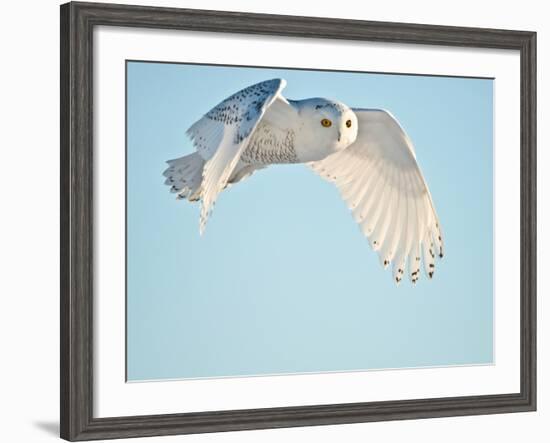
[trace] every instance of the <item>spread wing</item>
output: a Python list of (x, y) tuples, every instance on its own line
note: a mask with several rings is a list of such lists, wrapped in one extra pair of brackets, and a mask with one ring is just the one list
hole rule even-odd
[(435, 266), (435, 253), (443, 258), (443, 241), (438, 219), (429, 190), (418, 165), (412, 143), (397, 121), (387, 112), (382, 110), (354, 109), (359, 123), (357, 140), (346, 149), (310, 165), (318, 174), (336, 185), (362, 231), (369, 239), (372, 248), (377, 251), (384, 267), (393, 264), (393, 277), (398, 284), (401, 280), (408, 264), (408, 271), (413, 284), (418, 280), (422, 263), (427, 275), (432, 278)]
[(258, 124), (270, 106), (276, 102), (290, 107), (288, 103), (280, 93), (287, 83), (282, 79), (272, 79), (248, 87), (232, 95), (213, 108), (198, 121), (191, 126), (187, 132), (193, 141), (199, 155), (206, 161), (202, 175), (200, 229), (202, 233), (218, 195), (225, 187), (250, 139)]

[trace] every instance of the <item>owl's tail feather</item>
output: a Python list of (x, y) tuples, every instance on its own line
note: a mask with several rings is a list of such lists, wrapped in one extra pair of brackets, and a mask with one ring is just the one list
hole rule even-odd
[(169, 192), (176, 193), (178, 199), (186, 198), (190, 201), (196, 201), (200, 200), (203, 170), (206, 161), (196, 152), (195, 153), (175, 159), (167, 161), (169, 167), (162, 173), (166, 177), (165, 184), (171, 187)]

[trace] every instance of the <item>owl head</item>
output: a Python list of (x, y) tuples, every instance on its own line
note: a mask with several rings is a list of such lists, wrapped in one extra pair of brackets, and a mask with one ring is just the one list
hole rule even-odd
[[(312, 151), (309, 153), (313, 156), (317, 155), (321, 158), (344, 149), (350, 145), (356, 140), (358, 131), (358, 123), (357, 118), (353, 110), (341, 102), (320, 98), (314, 98), (302, 101), (300, 108), (300, 114), (308, 140), (304, 140), (305, 144), (309, 146)], [(311, 160), (317, 160), (316, 157)]]

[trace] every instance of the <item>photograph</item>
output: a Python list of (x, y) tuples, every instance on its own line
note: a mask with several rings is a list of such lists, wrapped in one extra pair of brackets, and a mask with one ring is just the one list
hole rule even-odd
[(503, 4), (467, 0), (443, 6), (435, 0), (367, 2), (148, 0), (27, 1), (3, 3), (2, 40), (2, 168), (1, 291), (2, 295), (1, 440), (7, 443), (107, 442), (152, 443), (538, 443), (548, 440), (550, 385), (543, 380), (550, 363), (549, 332), (545, 251), (550, 250), (550, 199), (543, 196), (550, 187), (550, 134), (540, 122), (549, 121), (550, 17), (544, 2), (528, 0)]
[(494, 78), (185, 63), (148, 60), (126, 60), (126, 380), (132, 382), (486, 365), (494, 365), (494, 171)]

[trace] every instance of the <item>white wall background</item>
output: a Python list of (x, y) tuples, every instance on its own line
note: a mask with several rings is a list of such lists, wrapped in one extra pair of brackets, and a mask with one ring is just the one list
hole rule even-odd
[[(59, 89), (59, 17), (58, 2), (53, 0), (29, 0), (22, 2), (7, 2), (2, 5), (0, 88), (0, 362), (0, 440), (7, 442), (32, 442), (55, 441), (58, 433), (58, 329), (58, 282), (59, 266), (58, 257)], [(286, 0), (263, 2), (251, 0), (127, 1), (117, 2), (211, 9), (438, 24), (533, 30), (538, 32), (538, 65), (539, 263), (539, 411), (530, 413), (409, 421), (188, 436), (153, 438), (145, 441), (203, 443), (306, 441), (447, 442), (480, 441), (511, 442), (522, 441), (539, 442), (548, 441), (550, 414), (550, 384), (545, 374), (549, 370), (550, 350), (546, 339), (550, 330), (549, 302), (544, 299), (549, 285), (545, 277), (550, 262), (545, 251), (550, 245), (550, 234), (541, 227), (550, 224), (550, 199), (544, 197), (550, 183), (550, 136), (545, 129), (550, 118), (548, 84), (543, 79), (549, 75), (550, 51), (550, 19), (545, 2), (533, 0), (517, 2), (482, 2), (478, 0), (462, 0), (450, 3), (433, 0), (388, 0), (384, 2), (334, 2)]]

